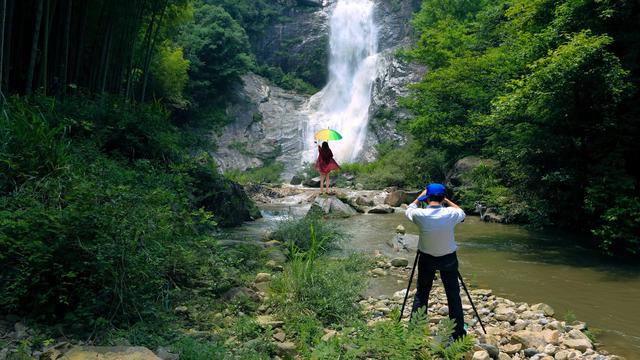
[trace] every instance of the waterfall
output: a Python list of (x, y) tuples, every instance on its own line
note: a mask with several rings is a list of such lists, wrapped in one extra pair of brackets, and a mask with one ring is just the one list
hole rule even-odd
[(355, 160), (362, 149), (366, 136), (372, 85), (376, 75), (377, 49), (377, 29), (373, 20), (374, 5), (372, 0), (338, 0), (330, 19), (330, 46), (329, 77), (327, 85), (310, 99), (306, 109), (308, 120), (305, 132), (303, 161), (314, 161), (317, 155), (317, 150), (313, 140), (313, 133), (327, 127), (342, 133), (343, 139), (330, 144), (337, 161), (350, 162)]

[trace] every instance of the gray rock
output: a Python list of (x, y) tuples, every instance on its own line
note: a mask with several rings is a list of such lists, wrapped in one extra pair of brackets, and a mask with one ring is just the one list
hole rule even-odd
[(514, 354), (518, 352), (522, 349), (522, 344), (518, 343), (516, 344), (507, 344), (501, 345), (500, 349), (501, 349), (503, 353), (510, 354)]
[(484, 349), (484, 350), (488, 352), (488, 353), (492, 359), (498, 359), (499, 357), (500, 350), (495, 346), (491, 344), (486, 343), (482, 343), (478, 345)]
[(272, 260), (278, 264), (283, 264), (287, 261), (287, 257), (283, 251), (279, 248), (275, 247), (271, 247), (264, 250), (263, 254), (264, 253), (268, 259)]
[(172, 353), (163, 347), (158, 347), (155, 352), (158, 357), (163, 360), (179, 360), (180, 356), (177, 354)]
[(490, 356), (488, 352), (484, 350), (480, 350), (475, 352), (474, 353), (472, 359), (473, 360), (489, 360), (490, 358)]
[(262, 283), (271, 281), (272, 276), (268, 273), (258, 273), (254, 281), (256, 283)]
[(279, 328), (284, 324), (283, 321), (276, 320), (273, 316), (269, 315), (258, 315), (256, 318), (256, 322), (260, 327), (265, 328), (270, 327), (276, 329), (274, 328)]
[(320, 185), (320, 177), (313, 177), (315, 178), (306, 179), (303, 184), (308, 187), (318, 188)]
[(188, 314), (188, 310), (187, 306), (178, 306), (174, 308), (174, 313), (184, 315)]
[(505, 217), (497, 213), (494, 209), (489, 207), (484, 210), (480, 211), (480, 218), (482, 221), (496, 223), (506, 223), (507, 221)]
[(281, 330), (276, 332), (275, 332), (272, 337), (276, 340), (280, 342), (284, 342), (286, 338), (286, 334), (282, 331)]
[(321, 340), (327, 342), (325, 341), (329, 341), (329, 340), (337, 335), (337, 331), (336, 330), (324, 329), (325, 334), (321, 337)]
[(112, 347), (100, 346), (80, 346), (71, 348), (64, 356), (64, 360), (82, 360), (89, 359), (112, 360), (161, 360), (161, 358), (155, 355), (152, 351), (147, 348), (138, 346), (134, 347), (116, 346)]
[(406, 232), (406, 231), (403, 225), (402, 226), (401, 224), (396, 227), (396, 233), (401, 234), (405, 234)]
[(405, 250), (409, 252), (412, 252), (416, 250), (419, 239), (419, 235), (409, 234), (405, 234), (395, 233), (397, 234), (386, 243), (396, 251)]
[(587, 350), (588, 349), (593, 349), (593, 345), (592, 344), (589, 340), (583, 339), (564, 339), (563, 344), (568, 348), (575, 349), (583, 352)]
[(247, 298), (254, 301), (260, 300), (258, 294), (253, 290), (249, 288), (245, 287), (234, 287), (229, 290), (224, 294), (222, 295), (222, 299), (227, 302), (236, 300), (242, 298)]
[(379, 205), (369, 210), (368, 209), (368, 213), (377, 214), (389, 214), (395, 212), (395, 211), (396, 210), (388, 205)]
[(495, 309), (495, 318), (500, 321), (507, 321), (511, 323), (514, 323), (517, 318), (517, 315), (513, 308), (504, 306), (500, 306)]
[(17, 322), (14, 324), (15, 338), (20, 339), (26, 339), (29, 335), (29, 328), (24, 325), (24, 324), (20, 322)]
[(535, 348), (546, 345), (546, 343), (541, 333), (538, 333), (527, 330), (516, 331), (512, 336), (512, 339), (517, 342), (521, 344), (526, 348)]
[(388, 205), (395, 207), (399, 207), (402, 204), (409, 204), (415, 200), (422, 190), (415, 191), (411, 191), (401, 190), (394, 189), (389, 192), (384, 201)]
[(344, 217), (348, 217), (357, 214), (357, 211), (334, 196), (324, 197), (318, 196), (314, 201), (311, 208), (320, 209), (324, 214), (337, 216)]
[(531, 357), (539, 353), (538, 352), (535, 348), (526, 348), (524, 351), (524, 355), (527, 357)]
[(290, 182), (291, 185), (298, 185), (302, 184), (303, 180), (303, 178), (302, 177), (298, 175), (294, 175), (291, 179)]
[(534, 305), (533, 306), (532, 304), (531, 309), (535, 311), (539, 311), (543, 312), (546, 316), (553, 316), (555, 313), (554, 309), (550, 306), (544, 303), (539, 303)]
[(292, 342), (287, 341), (283, 342), (277, 342), (276, 345), (276, 349), (278, 354), (282, 356), (284, 356), (291, 357), (295, 355), (296, 351), (296, 345)]
[(399, 257), (391, 260), (391, 265), (395, 267), (406, 267), (408, 264), (408, 259), (400, 257)]
[(366, 206), (373, 206), (374, 204), (373, 200), (370, 199), (364, 196), (357, 196), (355, 202), (357, 205)]
[(400, 205), (404, 199), (404, 194), (405, 194), (403, 190), (396, 190), (391, 192), (390, 192), (385, 199), (385, 204), (389, 205), (390, 206), (396, 207), (400, 206)]

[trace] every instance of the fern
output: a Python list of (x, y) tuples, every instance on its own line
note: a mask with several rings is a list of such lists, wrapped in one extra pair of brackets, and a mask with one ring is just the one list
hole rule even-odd
[(441, 357), (445, 360), (458, 360), (463, 358), (465, 354), (473, 348), (474, 342), (472, 337), (465, 336), (454, 341), (450, 341), (451, 334), (452, 334), (455, 327), (455, 322), (450, 319), (442, 319), (439, 323), (436, 330), (436, 337), (442, 340), (432, 342), (430, 346), (433, 353)]

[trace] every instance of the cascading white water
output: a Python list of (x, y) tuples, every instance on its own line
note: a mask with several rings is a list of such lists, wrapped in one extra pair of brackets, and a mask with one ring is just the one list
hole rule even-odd
[(372, 86), (376, 73), (377, 51), (377, 29), (373, 20), (374, 5), (372, 0), (338, 0), (330, 19), (330, 45), (329, 78), (327, 85), (310, 99), (308, 106), (308, 121), (305, 133), (305, 150), (302, 157), (302, 161), (314, 161), (317, 154), (316, 146), (313, 142), (313, 133), (328, 127), (342, 133), (343, 139), (330, 144), (337, 161), (354, 161), (362, 149), (366, 135)]

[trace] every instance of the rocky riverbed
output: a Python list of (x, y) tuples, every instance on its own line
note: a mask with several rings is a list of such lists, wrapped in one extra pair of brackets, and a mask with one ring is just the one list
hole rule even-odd
[[(467, 358), (477, 360), (497, 359), (502, 360), (530, 359), (535, 360), (563, 360), (574, 359), (595, 360), (618, 359), (622, 358), (597, 349), (599, 344), (592, 341), (586, 324), (579, 321), (569, 323), (555, 318), (555, 312), (552, 307), (543, 303), (533, 304), (514, 301), (494, 295), (491, 289), (471, 289), (470, 294), (488, 334), (484, 334), (473, 311), (472, 305), (461, 290), (466, 322), (469, 326), (468, 333), (476, 339), (476, 346)], [(359, 302), (370, 318), (370, 323), (385, 319), (394, 307), (401, 307), (406, 290), (402, 290), (391, 294), (380, 295), (376, 298), (370, 297)], [(373, 281), (382, 276), (395, 276), (399, 283), (406, 284), (411, 270), (411, 265), (406, 258), (387, 259), (381, 256), (377, 260), (377, 267), (369, 271)], [(441, 282), (436, 280), (430, 296), (428, 314), (430, 322), (434, 328), (439, 321), (448, 316), (447, 300)], [(415, 290), (411, 290), (403, 318), (407, 320), (412, 304)]]

